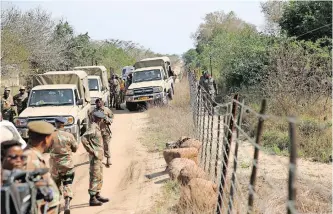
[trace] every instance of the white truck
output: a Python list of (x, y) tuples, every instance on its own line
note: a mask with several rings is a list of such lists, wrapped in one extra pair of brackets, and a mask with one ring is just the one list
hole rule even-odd
[(170, 59), (167, 57), (157, 57), (155, 58), (149, 58), (136, 62), (134, 66), (135, 68), (134, 72), (132, 72), (132, 83), (126, 92), (125, 101), (126, 99), (126, 107), (129, 111), (133, 111), (137, 109), (138, 104), (143, 103), (158, 103), (167, 104), (169, 99), (172, 100), (174, 93), (174, 85), (173, 72), (171, 68)]
[(33, 78), (31, 91), (28, 100), (27, 107), (14, 121), (16, 127), (21, 136), (26, 140), (28, 137), (28, 133), (27, 124), (32, 121), (39, 121), (41, 120), (46, 121), (54, 125), (55, 123), (55, 118), (60, 116), (67, 118), (67, 122), (65, 125), (65, 131), (72, 133), (79, 142), (80, 137), (87, 129), (89, 125), (89, 121), (88, 112), (91, 107), (90, 102), (90, 96), (88, 88), (88, 74), (84, 71), (75, 70), (77, 71), (53, 71), (38, 75)]
[(74, 70), (82, 70), (86, 72), (88, 76), (88, 83), (91, 100), (91, 105), (93, 106), (95, 105), (95, 101), (97, 98), (101, 98), (104, 102), (105, 106), (109, 107), (110, 102), (110, 92), (107, 75), (107, 69), (103, 66), (84, 66), (80, 67), (75, 67)]

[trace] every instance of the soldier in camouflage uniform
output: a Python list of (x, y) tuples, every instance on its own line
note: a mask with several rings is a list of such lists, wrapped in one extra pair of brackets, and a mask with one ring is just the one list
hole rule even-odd
[(101, 129), (103, 122), (106, 118), (104, 114), (100, 111), (95, 111), (93, 114), (93, 122), (85, 133), (82, 137), (81, 141), (86, 150), (89, 154), (90, 164), (90, 173), (89, 188), (88, 192), (90, 196), (89, 205), (92, 206), (100, 206), (104, 203), (108, 202), (110, 200), (101, 196), (100, 193), (102, 187), (103, 181), (103, 167), (102, 163), (103, 155), (103, 143)]
[(24, 86), (21, 86), (19, 91), (21, 92), (13, 97), (15, 106), (16, 104), (17, 110), (18, 115), (27, 107), (28, 95), (28, 93), (26, 93), (26, 90)]
[(109, 81), (110, 91), (110, 108), (115, 108), (115, 94), (114, 90), (115, 86), (114, 83), (115, 75), (112, 75)]
[(121, 102), (120, 97), (120, 79), (118, 75), (115, 75), (114, 84), (113, 83), (114, 87), (115, 102), (116, 110), (123, 110), (120, 106)]
[(50, 161), (51, 175), (58, 187), (61, 193), (60, 187), (63, 183), (63, 195), (65, 200), (65, 204), (64, 213), (69, 214), (70, 212), (70, 200), (72, 200), (73, 194), (72, 189), (72, 185), (74, 177), (74, 167), (73, 152), (76, 152), (78, 148), (78, 144), (76, 140), (72, 134), (64, 130), (64, 125), (67, 121), (66, 118), (58, 117), (60, 118), (56, 118), (56, 125), (57, 131), (53, 135), (53, 143), (50, 149)]
[[(33, 171), (42, 168), (48, 168), (45, 160), (42, 154), (47, 151), (50, 147), (52, 143), (52, 135), (55, 131), (55, 127), (51, 124), (44, 121), (36, 121), (28, 123), (29, 135), (28, 145), (24, 151), (24, 155), (28, 158), (24, 165), (25, 170)], [(37, 201), (37, 205), (39, 212), (37, 213), (43, 213), (43, 210), (46, 209), (48, 214), (58, 214), (59, 210), (59, 206), (60, 200), (58, 187), (57, 186), (52, 178), (49, 172), (42, 176), (44, 180), (48, 183), (53, 193), (53, 199), (50, 203), (46, 204), (44, 200)]]
[(3, 96), (1, 99), (1, 111), (3, 119), (3, 120), (7, 120), (11, 122), (13, 122), (15, 116), (17, 115), (16, 110), (13, 106), (14, 104), (13, 98), (11, 94), (10, 93), (11, 89), (9, 87), (5, 87)]
[(216, 104), (215, 101), (215, 97), (217, 90), (216, 84), (214, 79), (209, 75), (207, 71), (205, 71), (203, 77), (201, 77), (199, 81), (199, 85), (203, 88), (202, 92), (203, 92), (204, 99), (207, 101), (212, 102), (213, 106), (217, 105)]
[(110, 146), (109, 148), (112, 135), (110, 127), (111, 124), (114, 116), (112, 111), (109, 108), (105, 107), (103, 102), (101, 98), (97, 98), (95, 102), (96, 103), (96, 107), (89, 113), (90, 121), (93, 121), (93, 113), (99, 111), (103, 113), (106, 117), (106, 120), (102, 122), (101, 127), (102, 138), (103, 138), (104, 155), (107, 159), (106, 163), (106, 167), (108, 167), (109, 168), (111, 164), (111, 159)]

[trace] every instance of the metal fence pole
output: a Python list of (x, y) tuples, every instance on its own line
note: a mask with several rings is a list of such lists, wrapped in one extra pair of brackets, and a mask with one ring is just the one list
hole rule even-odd
[[(204, 106), (203, 107), (204, 112), (203, 110), (202, 126), (202, 133), (201, 137), (202, 135), (201, 140), (202, 144), (201, 151), (201, 163), (203, 163), (204, 154), (205, 146), (205, 141), (204, 143), (206, 124), (205, 126), (206, 122), (206, 107)], [(203, 104), (204, 105), (204, 102)]]
[(293, 214), (297, 213), (296, 206), (295, 208), (296, 192), (295, 184), (296, 176), (296, 167), (297, 151), (296, 134), (296, 130), (295, 123), (296, 122), (293, 121), (289, 122), (289, 128), (290, 146), (290, 157), (289, 170), (288, 189), (288, 202), (287, 213), (289, 214)]
[[(234, 118), (236, 117), (237, 105), (236, 101), (238, 100), (238, 94), (235, 94), (232, 101), (232, 107), (230, 119), (229, 128), (227, 134), (228, 132), (228, 140), (224, 146), (226, 152), (224, 153), (223, 154), (223, 158), (224, 162), (222, 164), (222, 171), (221, 182), (219, 186), (219, 193), (222, 193), (224, 191), (225, 183), (226, 185), (226, 180), (228, 164), (230, 153), (230, 148), (232, 144), (232, 137), (234, 129)], [(218, 196), (218, 202), (222, 208), (222, 195), (220, 194)], [(220, 213), (220, 211), (217, 212)], [(226, 134), (225, 132), (224, 135)]]
[(206, 140), (205, 156), (204, 163), (204, 169), (206, 172), (207, 164), (207, 151), (209, 144), (209, 133), (212, 131), (210, 125), (211, 116), (211, 112), (209, 106), (209, 102), (210, 101), (206, 100), (208, 115), (207, 127)]
[[(230, 214), (232, 210), (233, 206), (233, 200), (234, 192), (237, 191), (236, 188), (236, 184), (235, 180), (236, 178), (237, 162), (239, 143), (239, 130), (237, 127), (236, 132), (236, 142), (234, 156), (234, 161), (232, 177), (231, 181), (230, 192), (229, 206), (228, 210), (228, 214)], [(239, 112), (237, 120), (237, 123), (238, 127), (241, 127), (242, 122), (243, 108), (244, 104), (244, 100), (242, 100), (242, 104), (239, 107)]]
[[(253, 162), (252, 171), (250, 179), (249, 191), (248, 206), (248, 214), (252, 214), (253, 212), (254, 193), (255, 191), (254, 186), (255, 186), (257, 171), (257, 167), (259, 154), (259, 150), (260, 142), (262, 134), (264, 121), (264, 118), (260, 117), (258, 123), (257, 134), (256, 132), (255, 146)], [(262, 100), (260, 114), (263, 117), (266, 112), (266, 99)]]

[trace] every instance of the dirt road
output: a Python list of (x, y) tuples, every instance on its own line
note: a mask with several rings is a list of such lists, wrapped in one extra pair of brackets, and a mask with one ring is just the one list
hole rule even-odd
[(148, 153), (138, 139), (144, 136), (142, 132), (147, 120), (147, 115), (143, 112), (131, 113), (126, 110), (122, 111), (115, 111), (115, 118), (112, 127), (113, 136), (111, 144), (112, 158), (112, 166), (109, 168), (104, 168), (104, 181), (101, 194), (106, 197), (110, 198), (110, 202), (106, 203), (99, 207), (89, 207), (89, 197), (88, 193), (89, 175), (89, 168), (88, 157), (82, 145), (75, 157), (77, 166), (76, 167), (74, 187), (74, 198), (71, 204), (71, 213), (76, 214), (98, 214), (107, 213), (120, 214), (124, 213), (129, 214), (145, 213), (153, 205), (163, 180), (168, 176), (163, 175), (153, 179), (147, 179), (146, 176), (147, 175), (165, 170), (165, 164), (162, 156), (152, 153)]

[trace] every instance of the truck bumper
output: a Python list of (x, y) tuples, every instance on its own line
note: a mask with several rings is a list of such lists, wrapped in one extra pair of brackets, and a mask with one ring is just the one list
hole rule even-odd
[(164, 92), (162, 92), (160, 93), (150, 94), (146, 95), (130, 96), (125, 96), (125, 101), (127, 102), (134, 103), (138, 102), (136, 103), (143, 102), (150, 102), (160, 100), (165, 96)]
[[(81, 131), (79, 130), (77, 130), (77, 126), (75, 125), (68, 125), (70, 126), (65, 126), (65, 131), (71, 133), (75, 136), (76, 136), (76, 133)], [(27, 139), (29, 138), (28, 132), (28, 128), (24, 127), (22, 128), (17, 128), (18, 131), (22, 138)]]

